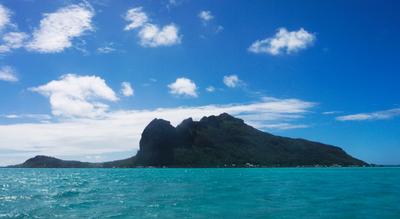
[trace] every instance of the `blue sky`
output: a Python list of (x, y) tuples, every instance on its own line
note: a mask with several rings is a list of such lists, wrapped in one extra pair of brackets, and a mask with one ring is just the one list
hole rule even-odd
[(397, 1), (198, 1), (183, 0), (147, 1), (98, 0), (94, 1), (28, 0), (3, 0), (0, 9), (0, 141), (0, 165), (17, 163), (37, 154), (44, 154), (70, 159), (97, 161), (124, 158), (135, 154), (142, 129), (154, 117), (168, 119), (175, 125), (188, 116), (198, 119), (202, 116), (227, 112), (244, 119), (251, 125), (274, 134), (309, 139), (339, 146), (352, 155), (369, 162), (383, 164), (400, 164), (400, 94), (398, 90), (400, 66), (398, 66), (400, 5)]

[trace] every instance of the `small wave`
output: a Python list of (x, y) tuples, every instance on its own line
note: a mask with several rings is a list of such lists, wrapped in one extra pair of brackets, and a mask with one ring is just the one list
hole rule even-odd
[(69, 190), (71, 191), (66, 191), (56, 194), (56, 197), (59, 198), (68, 198), (72, 197), (77, 196), (81, 193), (80, 192), (73, 190)]

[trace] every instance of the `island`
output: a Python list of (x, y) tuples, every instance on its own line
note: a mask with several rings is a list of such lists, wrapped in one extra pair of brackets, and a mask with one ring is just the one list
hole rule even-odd
[(352, 157), (339, 147), (302, 139), (283, 137), (261, 131), (245, 123), (242, 119), (236, 118), (226, 113), (215, 116), (203, 117), (200, 121), (195, 121), (191, 118), (185, 119), (182, 123), (175, 127), (168, 121), (161, 119), (154, 119), (148, 124), (142, 133), (138, 151), (136, 155), (126, 159), (100, 163), (94, 163), (74, 161), (68, 161), (42, 155), (31, 158), (23, 163), (8, 167), (31, 168), (124, 168), (147, 167), (275, 167), (354, 166), (367, 166), (366, 162)]

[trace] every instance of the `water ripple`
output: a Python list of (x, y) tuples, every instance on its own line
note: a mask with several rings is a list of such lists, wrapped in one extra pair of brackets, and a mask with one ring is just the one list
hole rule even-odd
[(166, 218), (322, 218), (399, 218), (400, 212), (400, 168), (353, 168), (321, 169), (283, 168), (281, 169), (0, 169), (0, 218)]

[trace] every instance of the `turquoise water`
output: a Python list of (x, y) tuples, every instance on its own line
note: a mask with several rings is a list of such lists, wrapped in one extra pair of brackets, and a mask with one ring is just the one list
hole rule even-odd
[(0, 169), (0, 218), (381, 218), (400, 218), (400, 168), (263, 168), (258, 169)]

